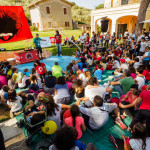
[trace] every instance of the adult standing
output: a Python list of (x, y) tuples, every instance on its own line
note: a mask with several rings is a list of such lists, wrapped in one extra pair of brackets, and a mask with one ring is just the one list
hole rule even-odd
[(0, 130), (0, 148), (1, 150), (5, 150), (4, 140), (3, 135), (1, 129)]
[(108, 31), (105, 37), (105, 46), (108, 47), (110, 38)]
[(55, 40), (57, 49), (57, 57), (58, 55), (62, 56), (61, 43), (61, 39), (62, 41), (61, 33), (60, 35), (58, 30), (56, 30)]
[(116, 37), (116, 36), (115, 31), (111, 37), (111, 46), (114, 46), (115, 45)]
[(80, 37), (81, 47), (81, 51), (83, 51), (85, 40), (84, 31)]
[(142, 40), (140, 39), (145, 36), (142, 34), (141, 34), (140, 30), (138, 33), (137, 42)]
[(148, 134), (149, 137), (150, 135), (150, 103), (149, 99), (150, 95), (150, 84), (147, 88), (147, 90), (142, 91), (139, 97), (136, 101), (136, 106), (141, 103), (140, 107), (139, 108), (138, 112), (136, 116), (132, 121), (129, 127), (130, 130), (130, 128), (132, 129), (134, 125), (138, 122), (142, 122), (143, 123), (146, 119), (146, 126)]
[(39, 34), (36, 34), (36, 38), (35, 36), (33, 43), (35, 46), (35, 47), (38, 51), (39, 58), (42, 59), (42, 50), (41, 46), (40, 41), (47, 41), (42, 39), (39, 37)]

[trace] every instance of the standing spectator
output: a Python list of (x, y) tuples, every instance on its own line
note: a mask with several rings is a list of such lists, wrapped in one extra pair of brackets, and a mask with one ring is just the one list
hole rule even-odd
[(80, 37), (81, 47), (81, 51), (83, 51), (85, 40), (84, 31)]
[(61, 45), (61, 39), (62, 41), (61, 33), (60, 35), (58, 30), (56, 30), (55, 40), (57, 48), (57, 57), (58, 55), (62, 56)]
[(114, 46), (115, 45), (116, 37), (116, 36), (115, 31), (111, 37), (111, 46)]
[(144, 37), (141, 38), (141, 42), (140, 53), (143, 54), (144, 54), (146, 46), (147, 46), (147, 42), (146, 44), (145, 39)]
[(107, 48), (109, 43), (110, 37), (108, 31), (105, 37), (105, 45)]
[(142, 40), (140, 39), (145, 36), (142, 34), (141, 34), (140, 30), (138, 33), (137, 42)]
[(33, 45), (34, 43), (35, 47), (38, 51), (39, 58), (42, 59), (42, 50), (41, 46), (40, 41), (46, 41), (44, 40), (40, 38), (39, 39), (39, 34), (36, 34), (36, 38), (34, 38)]

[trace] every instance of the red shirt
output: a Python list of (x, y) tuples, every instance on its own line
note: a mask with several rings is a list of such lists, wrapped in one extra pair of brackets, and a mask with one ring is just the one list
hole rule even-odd
[(99, 61), (101, 60), (101, 57), (99, 57), (97, 58), (95, 59)]
[(142, 74), (144, 76), (145, 76), (146, 81), (147, 80), (150, 80), (150, 74), (149, 70), (144, 70)]
[(114, 53), (116, 56), (121, 55), (121, 51), (120, 50), (118, 51), (115, 50)]
[(139, 110), (142, 109), (150, 110), (150, 91), (143, 90), (145, 91), (142, 91), (139, 97), (142, 98), (142, 103), (139, 108)]
[(60, 44), (61, 42), (61, 35), (59, 34), (60, 35), (55, 35), (56, 43), (56, 44)]
[(45, 64), (43, 63), (41, 63), (41, 66), (36, 66), (35, 69), (36, 70), (38, 71), (38, 74), (44, 74), (45, 72)]

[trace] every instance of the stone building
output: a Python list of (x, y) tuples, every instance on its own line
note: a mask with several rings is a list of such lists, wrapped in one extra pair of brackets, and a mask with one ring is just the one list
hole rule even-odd
[[(114, 32), (118, 33), (116, 34), (123, 33), (127, 30), (128, 30), (130, 34), (135, 28), (136, 23), (140, 5), (140, 0), (105, 0), (103, 9), (93, 10), (91, 13), (91, 32), (93, 31), (97, 32), (97, 26), (103, 17), (107, 17), (108, 20), (109, 18), (109, 24), (108, 31), (111, 35)], [(145, 20), (150, 19), (150, 5), (147, 11), (146, 18), (147, 19)], [(149, 28), (149, 24), (145, 24), (144, 27), (145, 28), (148, 30)]]
[(73, 5), (73, 4), (65, 0), (40, 0), (34, 3), (35, 4), (30, 4), (28, 7), (30, 11), (31, 20), (32, 22), (32, 26), (36, 26), (39, 30), (40, 31), (54, 29), (56, 29), (55, 25), (60, 28), (63, 29), (72, 29), (72, 14), (71, 9)]

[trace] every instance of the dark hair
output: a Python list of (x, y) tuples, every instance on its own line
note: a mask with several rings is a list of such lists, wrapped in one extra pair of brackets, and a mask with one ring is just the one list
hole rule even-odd
[(30, 81), (34, 82), (32, 84), (32, 90), (37, 91), (38, 90), (36, 86), (37, 78), (34, 74), (30, 76)]
[(73, 124), (74, 128), (76, 124), (75, 118), (76, 120), (77, 115), (78, 117), (80, 113), (79, 107), (77, 105), (73, 104), (71, 107), (70, 112), (73, 119)]
[(12, 68), (12, 72), (14, 73), (17, 69), (18, 68)]
[(85, 58), (81, 58), (81, 63), (85, 64), (83, 63), (85, 63)]
[(83, 69), (88, 67), (87, 66), (85, 63), (84, 63), (82, 66)]
[(126, 76), (126, 77), (130, 77), (131, 75), (131, 71), (129, 70), (125, 70), (124, 72)]
[(44, 97), (48, 99), (48, 102), (45, 102), (47, 106), (47, 113), (49, 116), (56, 115), (55, 108), (58, 112), (59, 111), (59, 107), (58, 106), (54, 101), (53, 97), (51, 95), (48, 95)]
[(42, 122), (40, 121), (44, 120), (45, 116), (45, 114), (37, 113), (35, 114), (31, 117), (31, 124), (33, 125), (37, 125), (35, 124)]
[(39, 66), (41, 66), (41, 64), (39, 60), (35, 60), (34, 63), (35, 63)]
[(141, 75), (143, 72), (143, 70), (140, 66), (138, 69), (137, 67), (137, 73), (138, 71)]
[(103, 100), (100, 96), (96, 95), (93, 100), (94, 104), (99, 107), (103, 106)]
[(31, 74), (35, 74), (36, 72), (35, 68), (32, 68), (31, 70)]
[(24, 72), (28, 72), (29, 71), (26, 67), (24, 70)]
[(130, 69), (131, 73), (134, 73), (135, 75), (136, 72), (134, 67), (133, 66), (129, 66), (129, 71)]
[(69, 71), (69, 75), (75, 75), (75, 74), (72, 69), (70, 70)]
[(89, 80), (89, 85), (92, 85), (97, 84), (97, 78), (95, 77), (91, 77)]
[(8, 65), (7, 68), (10, 69), (11, 69), (11, 65)]
[(59, 32), (60, 31), (56, 30), (56, 33), (59, 34)]
[(51, 81), (53, 78), (52, 71), (48, 71), (48, 79)]
[(144, 127), (142, 123), (139, 122), (137, 123), (133, 126), (132, 132), (131, 139), (142, 139), (142, 149), (145, 150), (146, 149), (146, 145), (147, 131), (145, 127)]
[(8, 92), (9, 88), (10, 90), (9, 86), (5, 85), (2, 87), (2, 89), (4, 92)]
[(59, 65), (58, 62), (55, 62), (55, 65)]
[(55, 135), (54, 142), (55, 145), (57, 149), (62, 150), (69, 150), (73, 148), (75, 146), (74, 143), (76, 139), (75, 138), (74, 133), (71, 127), (65, 126), (57, 130)]
[(130, 88), (132, 88), (138, 90), (138, 85), (136, 84), (132, 84)]
[(102, 67), (99, 63), (98, 68), (99, 69), (103, 68)]
[(66, 84), (66, 80), (64, 76), (60, 76), (57, 80), (57, 84), (63, 85)]
[(16, 95), (17, 97), (16, 90), (14, 89), (9, 89), (8, 92), (8, 101), (12, 102), (16, 101)]
[(139, 62), (139, 58), (137, 56), (135, 59), (136, 62)]

